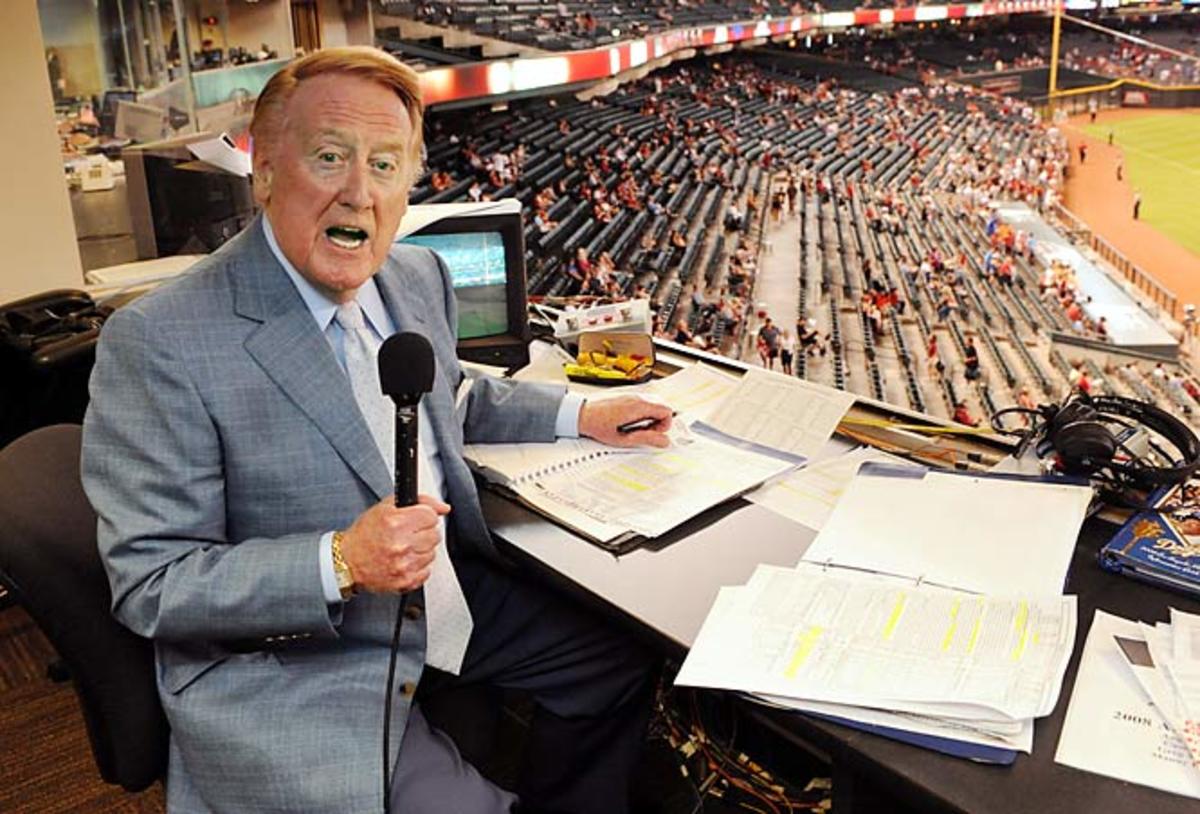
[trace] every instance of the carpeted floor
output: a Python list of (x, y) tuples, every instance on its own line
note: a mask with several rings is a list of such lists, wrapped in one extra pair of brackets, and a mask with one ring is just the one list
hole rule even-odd
[(12, 606), (0, 612), (0, 812), (38, 814), (118, 814), (157, 814), (165, 810), (161, 788), (156, 787), (135, 796), (103, 783), (96, 770), (74, 692), (69, 683), (58, 684), (46, 677), (46, 666), (55, 658), (52, 648), (21, 609)]

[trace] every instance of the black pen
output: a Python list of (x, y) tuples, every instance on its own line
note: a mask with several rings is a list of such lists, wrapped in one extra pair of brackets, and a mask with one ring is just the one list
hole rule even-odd
[[(618, 425), (617, 429), (619, 433), (626, 434), (642, 430), (648, 429), (659, 423), (662, 419), (647, 417)], [(675, 410), (671, 414), (672, 419), (679, 414)]]

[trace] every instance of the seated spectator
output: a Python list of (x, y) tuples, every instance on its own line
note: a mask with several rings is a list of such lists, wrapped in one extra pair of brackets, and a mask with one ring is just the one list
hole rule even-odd
[(811, 318), (804, 322), (798, 323), (797, 328), (798, 339), (801, 347), (807, 355), (812, 355), (815, 350), (823, 357), (826, 353), (826, 346), (817, 327), (815, 319)]
[(436, 192), (441, 192), (447, 189), (453, 185), (453, 180), (450, 174), (445, 171), (435, 171), (432, 175), (430, 181), (431, 188)]
[(586, 280), (591, 274), (592, 270), (592, 264), (589, 258), (587, 248), (580, 246), (576, 251), (574, 256), (568, 265), (566, 271), (566, 275), (579, 282), (582, 287)]
[(688, 329), (687, 321), (681, 317), (676, 323), (672, 341), (677, 343), (694, 347), (705, 350), (711, 349), (711, 346), (706, 337), (696, 335)]
[(735, 200), (729, 207), (724, 218), (724, 226), (727, 231), (735, 231), (740, 230), (743, 226), (744, 216)]
[(534, 217), (534, 225), (541, 234), (546, 234), (552, 231), (557, 227), (558, 223), (550, 218), (549, 214), (543, 207), (536, 210)]
[(979, 379), (981, 375), (979, 354), (974, 342), (974, 337), (967, 337), (964, 352), (964, 361), (965, 365), (964, 374), (965, 378), (972, 381)]
[(979, 426), (979, 420), (973, 418), (965, 401), (959, 401), (955, 406), (952, 418), (955, 422), (971, 427), (975, 427)]

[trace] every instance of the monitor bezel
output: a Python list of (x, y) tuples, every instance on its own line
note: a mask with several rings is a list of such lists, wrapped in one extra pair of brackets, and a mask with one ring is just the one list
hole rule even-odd
[(524, 232), (520, 212), (504, 213), (451, 215), (437, 220), (400, 238), (401, 242), (409, 237), (437, 235), (490, 232), (501, 234), (505, 253), (505, 284), (507, 329), (501, 333), (467, 339), (457, 339), (457, 355), (462, 360), (514, 370), (529, 364), (529, 345), (532, 336), (527, 313), (527, 278), (525, 266)]

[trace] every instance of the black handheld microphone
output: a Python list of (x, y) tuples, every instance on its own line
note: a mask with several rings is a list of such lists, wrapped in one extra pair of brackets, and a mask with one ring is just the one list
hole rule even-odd
[(418, 408), (421, 397), (432, 389), (435, 370), (435, 360), (430, 342), (421, 334), (406, 332), (394, 334), (384, 341), (378, 353), (378, 366), (382, 392), (393, 400), (396, 410), (395, 455), (394, 473), (395, 483), (395, 506), (400, 507), (414, 505), (417, 501), (417, 484)]
[[(418, 410), (421, 397), (432, 389), (435, 370), (435, 360), (431, 344), (422, 334), (403, 332), (388, 337), (381, 346), (378, 355), (378, 367), (382, 392), (393, 400), (396, 410), (394, 479), (395, 483), (394, 497), (397, 508), (416, 504), (418, 491), (418, 441), (419, 437)], [(383, 799), (385, 812), (390, 812), (390, 725), (396, 663), (406, 598), (403, 594), (397, 612), (392, 639), (385, 699), (382, 752), (383, 764)]]

